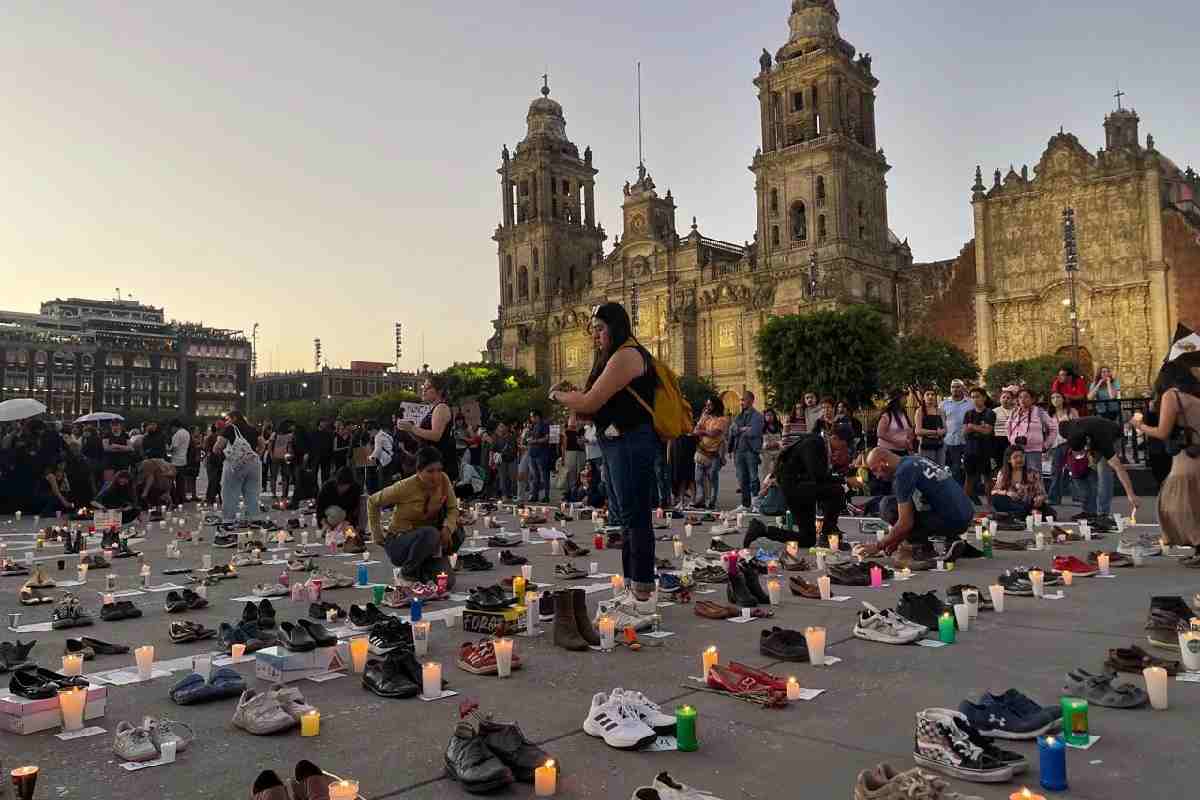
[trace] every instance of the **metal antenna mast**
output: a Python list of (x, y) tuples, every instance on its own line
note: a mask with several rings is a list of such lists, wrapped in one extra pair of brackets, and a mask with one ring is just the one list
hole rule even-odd
[(640, 63), (639, 60), (636, 65), (637, 85), (637, 105), (638, 127), (638, 145), (639, 167), (644, 167), (643, 141), (642, 106), (641, 78)]

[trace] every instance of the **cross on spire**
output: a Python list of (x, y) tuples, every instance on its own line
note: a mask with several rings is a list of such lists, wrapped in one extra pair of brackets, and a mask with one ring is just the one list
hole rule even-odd
[(548, 83), (548, 71), (543, 73), (541, 77), (543, 78), (543, 86), (541, 92), (544, 96), (548, 96), (550, 93), (550, 89)]
[(1125, 93), (1121, 91), (1118, 84), (1117, 90), (1114, 96), (1117, 101), (1118, 110), (1122, 110), (1122, 104), (1121, 100)]

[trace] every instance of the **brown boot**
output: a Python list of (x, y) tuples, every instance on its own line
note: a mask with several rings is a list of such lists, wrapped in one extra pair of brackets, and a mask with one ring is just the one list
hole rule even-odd
[(599, 635), (588, 616), (588, 610), (585, 590), (581, 588), (566, 590), (571, 595), (574, 608), (574, 615), (580, 635), (587, 644), (593, 646), (599, 646), (601, 642)]
[(581, 635), (574, 608), (574, 599), (570, 590), (555, 591), (554, 598), (555, 602), (554, 641), (555, 645), (570, 650), (580, 651), (588, 649), (588, 644)]

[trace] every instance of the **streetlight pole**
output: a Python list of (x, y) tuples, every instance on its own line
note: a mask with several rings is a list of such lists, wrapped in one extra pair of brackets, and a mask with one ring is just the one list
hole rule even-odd
[(1079, 261), (1075, 223), (1075, 210), (1068, 206), (1063, 212), (1064, 259), (1069, 285), (1070, 319), (1072, 330), (1074, 372), (1079, 373), (1080, 364), (1079, 326), (1076, 283), (1076, 274), (1079, 269)]

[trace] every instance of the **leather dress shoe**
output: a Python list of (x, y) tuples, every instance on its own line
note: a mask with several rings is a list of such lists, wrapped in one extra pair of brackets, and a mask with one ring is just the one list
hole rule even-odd
[(468, 792), (475, 793), (490, 792), (513, 783), (513, 773), (486, 745), (484, 736), (480, 735), (468, 723), (460, 722), (450, 740), (445, 755), (446, 770), (449, 776), (459, 781)]
[(314, 650), (317, 645), (312, 636), (302, 627), (286, 621), (280, 623), (280, 643), (287, 649), (294, 652), (308, 652)]

